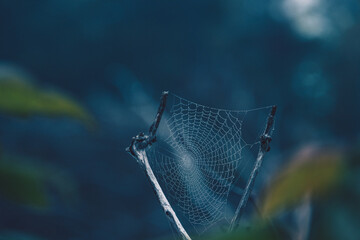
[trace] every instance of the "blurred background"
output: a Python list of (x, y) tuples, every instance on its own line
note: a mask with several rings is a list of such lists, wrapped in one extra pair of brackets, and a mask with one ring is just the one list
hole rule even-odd
[(0, 0), (0, 239), (172, 239), (171, 229), (146, 178), (136, 162), (124, 151), (138, 131), (146, 131), (156, 112), (159, 97), (163, 90), (169, 90), (182, 97), (204, 104), (226, 109), (246, 109), (277, 104), (279, 109), (270, 153), (266, 156), (254, 193), (261, 213), (250, 217), (249, 224), (253, 227), (229, 236), (215, 236), (223, 239), (360, 239), (360, 122), (360, 2), (356, 0), (232, 0), (164, 1), (36, 0), (30, 1)]

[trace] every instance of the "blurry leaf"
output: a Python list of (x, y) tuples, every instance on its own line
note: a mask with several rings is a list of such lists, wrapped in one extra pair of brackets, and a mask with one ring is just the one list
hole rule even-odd
[(360, 223), (360, 168), (359, 160), (360, 154), (360, 148), (356, 147), (355, 149), (350, 149), (351, 151), (347, 152), (346, 157), (347, 162), (350, 166), (347, 170), (341, 185), (337, 190), (336, 194), (332, 194), (331, 197), (324, 199), (316, 205), (316, 210), (314, 218), (316, 220), (312, 222), (312, 234), (311, 239), (324, 239), (328, 240), (347, 239), (360, 239), (360, 233), (359, 229)]
[(76, 196), (76, 188), (73, 180), (68, 176), (51, 167), (38, 166), (29, 159), (25, 161), (20, 158), (12, 156), (4, 155), (0, 160), (0, 197), (3, 197), (14, 202), (28, 206), (46, 209), (48, 208), (50, 204), (47, 191), (50, 187), (61, 197), (63, 201), (72, 202)]
[(10, 162), (6, 162), (0, 161), (0, 196), (19, 203), (39, 207), (46, 207), (48, 203), (46, 194), (45, 193), (45, 188), (41, 173), (39, 170), (29, 166), (16, 164)]
[(345, 166), (342, 154), (339, 152), (330, 150), (316, 153), (305, 156), (301, 156), (296, 163), (282, 171), (270, 185), (265, 194), (263, 205), (263, 215), (268, 217), (279, 211), (297, 204), (310, 194), (313, 196), (318, 196), (326, 193), (337, 185), (341, 181), (344, 174)]
[(39, 89), (27, 82), (16, 79), (9, 78), (8, 76), (4, 77), (0, 76), (0, 111), (4, 113), (16, 116), (21, 116), (21, 117), (38, 114), (38, 115), (55, 116), (65, 116), (78, 119), (89, 125), (93, 125), (93, 119), (81, 106), (68, 98), (60, 94)]

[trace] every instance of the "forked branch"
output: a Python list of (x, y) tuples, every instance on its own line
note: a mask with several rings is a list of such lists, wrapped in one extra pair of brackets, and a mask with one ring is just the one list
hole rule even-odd
[(242, 215), (247, 204), (248, 200), (253, 188), (256, 177), (259, 171), (262, 164), (263, 158), (266, 152), (270, 151), (269, 143), (271, 142), (271, 138), (270, 133), (272, 128), (277, 107), (273, 106), (268, 117), (264, 132), (260, 137), (260, 141), (261, 143), (259, 149), (258, 155), (249, 179), (243, 194), (230, 225), (229, 231), (234, 231), (238, 227), (240, 219)]
[(163, 113), (165, 108), (168, 92), (163, 92), (160, 102), (159, 108), (154, 121), (149, 130), (149, 134), (147, 135), (141, 133), (132, 139), (131, 145), (126, 149), (137, 161), (141, 167), (144, 171), (167, 217), (172, 227), (178, 234), (182, 240), (192, 240), (187, 233), (176, 215), (175, 211), (173, 210), (153, 172), (148, 160), (146, 152), (146, 148), (156, 141), (156, 132), (158, 128)]

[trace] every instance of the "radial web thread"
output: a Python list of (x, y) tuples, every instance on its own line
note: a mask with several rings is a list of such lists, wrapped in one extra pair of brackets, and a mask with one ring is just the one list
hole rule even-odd
[(205, 229), (221, 220), (226, 219), (225, 213), (228, 197), (237, 172), (242, 171), (241, 166), (244, 162), (242, 158), (242, 152), (244, 148), (250, 148), (259, 143), (257, 138), (253, 143), (247, 143), (242, 136), (243, 121), (249, 112), (268, 109), (271, 107), (240, 111), (217, 109), (192, 102), (170, 93), (167, 105), (168, 111), (164, 113), (161, 129), (157, 137), (157, 141), (148, 152), (150, 163), (156, 174), (161, 179), (171, 203), (176, 204), (183, 214), (196, 229)]

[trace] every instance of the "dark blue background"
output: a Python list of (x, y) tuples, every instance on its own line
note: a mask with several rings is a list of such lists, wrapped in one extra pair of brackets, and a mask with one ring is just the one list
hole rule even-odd
[[(154, 115), (161, 92), (165, 89), (197, 102), (221, 108), (247, 109), (274, 104), (279, 106), (272, 152), (278, 163), (285, 161), (283, 157), (307, 142), (335, 142), (341, 146), (359, 141), (360, 93), (360, 3), (354, 0), (307, 0), (263, 0), (241, 1), (232, 0), (212, 1), (157, 1), (43, 0), (24, 1), (2, 0), (0, 4), (0, 65), (22, 70), (31, 75), (37, 85), (64, 93), (81, 103), (94, 117), (99, 125), (97, 131), (89, 131), (76, 121), (65, 119), (50, 119), (43, 117), (33, 117), (26, 120), (2, 116), (0, 130), (2, 148), (9, 152), (33, 157), (45, 164), (52, 164), (65, 171), (75, 179), (79, 201), (74, 205), (59, 204), (47, 215), (0, 199), (0, 230), (17, 230), (50, 239), (147, 239), (171, 234), (169, 226), (144, 175), (134, 160), (124, 150), (134, 135), (147, 129)], [(266, 163), (265, 169), (279, 168)]]

